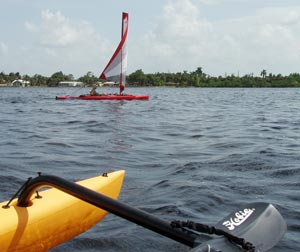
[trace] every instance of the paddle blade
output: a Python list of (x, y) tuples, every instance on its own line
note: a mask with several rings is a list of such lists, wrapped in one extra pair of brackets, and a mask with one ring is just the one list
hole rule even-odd
[[(267, 251), (276, 245), (283, 236), (286, 231), (287, 227), (285, 222), (281, 215), (273, 205), (266, 203), (250, 203), (239, 208), (219, 222), (215, 227), (240, 238), (244, 238), (245, 241), (252, 243), (255, 247), (255, 251), (260, 252)], [(232, 243), (227, 238), (219, 238), (211, 240), (195, 248), (190, 252), (206, 252), (211, 251), (234, 252), (243, 251), (241, 248)]]
[(281, 239), (286, 231), (287, 226), (283, 218), (276, 208), (272, 205), (267, 203), (253, 203), (242, 206), (238, 209), (215, 225), (217, 229), (221, 229), (234, 235), (238, 237), (242, 237), (247, 241), (252, 243), (256, 249), (262, 251), (266, 251), (270, 249), (278, 243)]

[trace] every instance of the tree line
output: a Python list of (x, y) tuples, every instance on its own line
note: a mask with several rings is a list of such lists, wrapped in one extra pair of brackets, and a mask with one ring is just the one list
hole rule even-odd
[[(243, 76), (235, 76), (234, 74), (222, 76), (214, 77), (204, 73), (201, 67), (198, 67), (195, 71), (191, 72), (186, 71), (174, 73), (154, 73), (146, 74), (140, 69), (132, 73), (127, 76), (127, 85), (143, 87), (155, 87), (159, 86), (162, 87), (166, 86), (175, 87), (249, 87), (300, 87), (300, 73), (292, 73), (286, 76), (280, 74), (276, 74), (269, 73), (264, 69), (261, 71), (260, 76), (254, 76), (254, 74), (247, 74)], [(76, 80), (72, 74), (64, 74), (61, 70), (48, 77), (37, 74), (32, 76), (26, 75), (21, 75), (19, 72), (6, 74), (3, 72), (0, 73), (0, 84), (10, 83), (14, 80), (19, 79), (30, 81), (30, 86), (35, 86), (56, 87), (60, 81), (78, 81), (83, 82), (85, 86), (90, 86), (100, 81), (100, 79), (91, 72), (89, 72)]]

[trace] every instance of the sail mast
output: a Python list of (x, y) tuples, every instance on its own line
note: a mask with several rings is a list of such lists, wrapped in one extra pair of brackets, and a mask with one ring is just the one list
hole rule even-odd
[[(125, 88), (125, 80), (126, 76), (124, 76), (124, 84), (123, 81), (123, 50), (125, 50), (126, 55), (127, 53), (127, 49), (126, 40), (123, 47), (122, 46), (121, 55), (121, 61), (120, 78), (120, 95)], [(127, 38), (128, 26), (128, 13), (123, 12), (122, 15), (122, 24), (121, 37), (121, 41), (126, 31), (126, 36)], [(124, 56), (127, 57), (127, 55)], [(125, 73), (126, 75), (126, 72)]]

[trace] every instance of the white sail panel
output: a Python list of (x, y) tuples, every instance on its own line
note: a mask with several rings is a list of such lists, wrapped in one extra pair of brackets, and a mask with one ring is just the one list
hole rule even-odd
[(116, 50), (107, 65), (103, 71), (100, 76), (101, 79), (103, 79), (116, 82), (116, 83), (120, 82), (120, 93), (124, 90), (125, 86), (126, 79), (127, 61), (127, 49), (126, 42), (128, 31), (128, 13), (123, 13), (122, 18), (122, 27), (121, 40)]

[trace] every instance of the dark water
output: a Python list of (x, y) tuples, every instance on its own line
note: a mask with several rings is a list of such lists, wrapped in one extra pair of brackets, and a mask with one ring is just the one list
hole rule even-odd
[[(300, 251), (300, 108), (300, 89), (135, 89), (126, 91), (138, 94), (147, 94), (151, 96), (149, 101), (57, 101), (53, 98), (57, 95), (83, 93), (87, 90), (69, 89), (45, 89), (33, 88), (23, 89), (1, 88), (0, 165), (1, 201), (7, 200), (28, 176), (35, 176), (38, 171), (59, 176), (71, 180), (77, 180), (97, 175), (105, 171), (126, 169), (126, 176), (120, 199), (124, 203), (146, 210), (166, 220), (184, 218), (213, 225), (241, 204), (260, 201), (272, 203), (280, 210), (288, 225), (288, 231), (282, 241), (271, 251), (276, 252)], [(57, 252), (76, 251), (189, 251), (188, 247), (154, 233), (113, 215), (108, 215), (104, 220), (91, 230), (52, 250)]]

